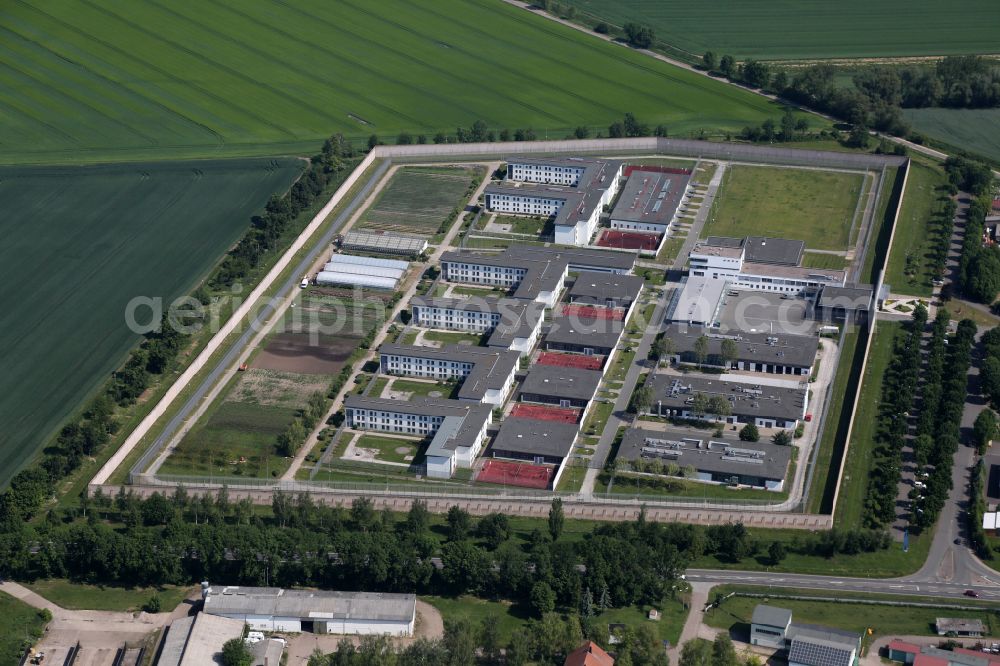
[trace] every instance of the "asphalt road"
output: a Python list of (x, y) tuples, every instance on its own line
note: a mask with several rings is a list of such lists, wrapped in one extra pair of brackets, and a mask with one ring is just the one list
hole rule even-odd
[(963, 593), (967, 590), (975, 590), (982, 599), (1000, 602), (1000, 573), (993, 572), (992, 578), (979, 584), (917, 580), (918, 574), (908, 577), (891, 579), (836, 577), (775, 572), (760, 572), (688, 569), (686, 573), (687, 580), (692, 583), (703, 582), (718, 584), (737, 584), (823, 590), (836, 592), (843, 591), (937, 597), (967, 600), (971, 599)]

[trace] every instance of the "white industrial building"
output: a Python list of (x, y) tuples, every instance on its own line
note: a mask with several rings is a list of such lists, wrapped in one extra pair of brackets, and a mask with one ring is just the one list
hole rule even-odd
[(800, 266), (805, 243), (797, 240), (756, 237), (742, 239), (721, 237), (711, 237), (696, 245), (689, 254), (689, 275), (724, 281), (732, 288), (777, 292), (796, 295), (808, 290), (828, 286), (842, 287), (846, 284), (847, 271), (804, 267)]
[(456, 397), (461, 401), (480, 402), (500, 406), (505, 402), (514, 386), (520, 355), (513, 351), (499, 351), (486, 348), (461, 345), (452, 345), (442, 348), (386, 343), (380, 347), (380, 371), (385, 374), (427, 378), (440, 380), (457, 379), (463, 380)]
[(617, 203), (611, 212), (609, 222), (611, 228), (637, 232), (667, 234), (676, 220), (679, 207), (686, 198), (690, 184), (691, 172), (683, 169), (667, 169), (656, 167), (635, 166), (626, 168), (626, 180)]
[(251, 587), (227, 586), (216, 592), (211, 587), (204, 591), (204, 613), (241, 621), (254, 630), (292, 632), (310, 631), (318, 634), (413, 636), (416, 615), (416, 596), (411, 594), (317, 591)]
[(222, 664), (221, 656), (224, 644), (229, 640), (243, 637), (244, 623), (242, 618), (237, 619), (206, 613), (200, 613), (196, 615), (179, 618), (170, 624), (163, 639), (156, 666), (203, 666), (207, 664)]
[(316, 276), (316, 284), (323, 285), (355, 286), (388, 289), (395, 289), (409, 266), (408, 262), (396, 260), (340, 254), (333, 254), (330, 260)]
[(579, 158), (515, 158), (508, 159), (507, 180), (503, 185), (489, 185), (483, 193), (487, 210), (505, 213), (554, 217), (554, 241), (563, 245), (588, 245), (597, 230), (605, 206), (609, 206), (617, 193), (622, 171), (622, 162)]
[(383, 231), (352, 230), (343, 235), (338, 241), (341, 248), (347, 250), (370, 252), (407, 256), (416, 256), (428, 249), (428, 241), (424, 238)]
[(347, 427), (355, 429), (433, 437), (426, 454), (427, 474), (434, 478), (449, 478), (459, 466), (468, 468), (479, 454), (487, 436), (487, 428), (492, 421), (492, 409), (489, 405), (451, 400), (439, 400), (416, 398), (406, 401), (351, 395), (344, 400)]

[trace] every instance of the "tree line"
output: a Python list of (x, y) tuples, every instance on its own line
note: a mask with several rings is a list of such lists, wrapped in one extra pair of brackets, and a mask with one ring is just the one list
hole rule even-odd
[(957, 273), (956, 286), (958, 291), (974, 301), (991, 304), (1000, 292), (1000, 250), (996, 245), (984, 243), (985, 221), (992, 207), (992, 173), (987, 166), (967, 159), (951, 157), (945, 164), (950, 183), (955, 190), (961, 189), (971, 194), (972, 198), (967, 211), (966, 225)]
[(871, 527), (883, 527), (894, 522), (896, 515), (895, 505), (901, 474), (902, 452), (909, 429), (909, 415), (912, 410), (919, 380), (921, 361), (921, 342), (928, 315), (923, 305), (917, 305), (904, 333), (896, 336), (893, 345), (893, 356), (883, 376), (871, 459), (869, 465), (868, 486), (864, 506), (864, 522)]

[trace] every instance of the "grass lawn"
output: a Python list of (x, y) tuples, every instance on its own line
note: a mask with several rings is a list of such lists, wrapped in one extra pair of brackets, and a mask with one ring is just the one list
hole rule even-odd
[(33, 645), (41, 636), (46, 624), (42, 619), (38, 610), (5, 593), (0, 592), (0, 614), (5, 619), (0, 626), (0, 666), (14, 666), (19, 664), (26, 638)]
[(368, 395), (372, 397), (380, 397), (383, 391), (389, 384), (391, 380), (387, 377), (379, 376), (372, 383)]
[(582, 464), (567, 464), (559, 480), (556, 490), (560, 492), (578, 492), (580, 491), (588, 469), (586, 465)]
[[(630, 21), (651, 25), (658, 41), (671, 46), (671, 50), (699, 58), (707, 49), (719, 54), (731, 54), (739, 60), (750, 58), (768, 60), (876, 57), (986, 53), (997, 53), (997, 40), (989, 27), (1000, 24), (1000, 7), (988, 0), (961, 0), (947, 7), (933, 0), (886, 0), (875, 5), (857, 0), (844, 0), (839, 3), (749, 0), (732, 5), (691, 3), (680, 0), (568, 0), (561, 4), (574, 6), (580, 14), (577, 20), (590, 26), (601, 19), (620, 26)], [(860, 25), (857, 20), (860, 15), (865, 19)]]
[(1000, 121), (1000, 109), (967, 109), (925, 108), (925, 109), (904, 109), (904, 116), (916, 131), (929, 137), (936, 142), (986, 157), (995, 163), (1000, 161), (1000, 135), (996, 130)]
[(657, 262), (666, 264), (671, 263), (676, 259), (679, 252), (684, 243), (685, 237), (672, 236), (665, 241), (656, 259)]
[(846, 529), (856, 529), (862, 527), (862, 518), (869, 476), (871, 468), (877, 417), (881, 398), (882, 380), (893, 355), (894, 340), (904, 326), (901, 322), (880, 321), (877, 326), (861, 387), (851, 440), (846, 456), (844, 474), (835, 518), (837, 526)]
[(803, 240), (808, 248), (826, 250), (848, 250), (853, 219), (864, 178), (860, 174), (799, 169), (736, 165), (727, 170), (722, 185), (702, 234), (737, 237), (756, 235)]
[(636, 352), (631, 350), (617, 351), (606, 374), (607, 378), (612, 381), (624, 381), (626, 375), (634, 360)]
[(914, 161), (911, 166), (903, 203), (893, 241), (885, 279), (892, 287), (893, 293), (920, 296), (930, 296), (932, 292), (933, 269), (929, 255), (945, 225), (950, 237), (951, 219), (943, 226), (939, 214), (948, 194), (939, 188), (947, 186), (947, 179), (940, 167), (933, 167)]
[(420, 442), (415, 440), (409, 440), (366, 434), (360, 437), (355, 444), (356, 448), (377, 449), (376, 459), (387, 462), (402, 463), (411, 463), (416, 457)]
[(289, 460), (277, 454), (277, 437), (294, 418), (295, 409), (236, 402), (223, 402), (203, 417), (195, 427), (187, 433), (159, 470), (164, 474), (189, 475), (238, 475), (256, 477), (280, 475), (288, 466)]
[(623, 608), (609, 609), (597, 615), (596, 619), (602, 623), (615, 624), (623, 624), (635, 628), (647, 624), (653, 627), (655, 635), (661, 640), (669, 640), (671, 645), (676, 645), (678, 641), (688, 614), (688, 609), (678, 600), (666, 599), (655, 607), (661, 612), (661, 619), (657, 621), (652, 621), (648, 619), (649, 606), (643, 607), (634, 606)]
[(818, 442), (819, 448), (816, 454), (814, 475), (809, 495), (805, 500), (807, 512), (831, 512), (834, 491), (846, 434), (850, 419), (850, 405), (849, 397), (853, 399), (857, 388), (852, 377), (852, 367), (856, 354), (863, 354), (864, 350), (863, 344), (859, 344), (859, 333), (857, 327), (853, 327), (845, 334), (827, 413), (827, 418)]
[(358, 228), (430, 236), (437, 233), (454, 208), (464, 204), (464, 196), (472, 181), (473, 171), (465, 168), (443, 168), (427, 169), (419, 167), (405, 167), (397, 171), (374, 203), (367, 211)]
[(807, 252), (802, 255), (801, 265), (807, 267), (824, 269), (843, 270), (847, 268), (848, 264), (847, 260), (843, 257), (838, 255), (820, 254)]
[(1000, 319), (996, 316), (972, 307), (959, 301), (952, 300), (946, 303), (944, 307), (952, 314), (953, 319), (959, 320), (967, 318), (972, 320), (979, 326), (990, 328), (1000, 325)]
[(413, 393), (414, 395), (431, 397), (431, 393), (436, 393), (435, 398), (449, 398), (457, 387), (457, 384), (440, 384), (436, 382), (430, 382), (410, 381), (403, 379), (395, 379), (392, 385), (392, 390)]
[[(161, 299), (165, 309), (175, 297), (189, 292), (238, 238), (271, 194), (286, 189), (301, 170), (300, 162), (290, 159), (264, 159), (65, 168), (0, 168), (0, 198), (5, 211), (5, 239), (0, 254), (4, 278), (0, 293), (0, 347), (4, 352), (3, 370), (0, 374), (0, 419), (6, 425), (0, 433), (0, 488), (30, 459), (74, 409), (113, 372), (139, 337), (126, 325), (125, 314), (128, 303), (138, 297)], [(150, 315), (150, 307), (139, 307), (135, 319), (144, 325)], [(30, 285), (31, 297), (25, 298), (24, 288)]]
[(591, 406), (590, 411), (583, 428), (581, 428), (581, 433), (597, 437), (601, 436), (609, 418), (614, 410), (614, 404), (610, 402), (596, 402)]
[(702, 556), (691, 563), (692, 568), (728, 569), (761, 571), (765, 570), (833, 576), (896, 577), (911, 574), (918, 570), (927, 558), (932, 536), (929, 534), (910, 538), (910, 551), (903, 552), (901, 544), (894, 542), (887, 550), (851, 555), (838, 554), (830, 558), (790, 553), (777, 567), (770, 561), (766, 553), (768, 545), (773, 541), (783, 541), (791, 549), (795, 542), (810, 537), (809, 533), (795, 530), (748, 528), (749, 535), (760, 545), (760, 553), (737, 562), (723, 560), (713, 555)]
[(478, 346), (483, 336), (469, 333), (440, 331), (438, 330), (429, 330), (424, 332), (423, 339), (433, 341), (439, 342), (445, 345), (454, 344), (466, 344), (474, 346)]
[[(935, 619), (940, 616), (960, 616), (964, 618), (981, 619), (987, 627), (989, 635), (996, 635), (1000, 628), (1000, 616), (995, 612), (929, 608), (910, 606), (882, 605), (854, 603), (847, 599), (838, 602), (791, 599), (781, 598), (782, 595), (817, 595), (817, 591), (775, 588), (764, 592), (776, 595), (773, 599), (756, 598), (737, 596), (725, 600), (719, 608), (714, 608), (705, 614), (705, 623), (710, 626), (735, 631), (738, 636), (748, 636), (750, 619), (757, 604), (767, 603), (791, 610), (795, 622), (825, 625), (862, 634), (871, 628), (872, 636), (870, 640), (881, 636), (936, 635), (934, 628)], [(739, 588), (731, 586), (713, 588), (712, 597), (717, 592), (727, 593)]]
[(137, 611), (154, 595), (160, 596), (161, 612), (170, 612), (179, 605), (194, 588), (177, 586), (126, 588), (122, 587), (93, 585), (73, 582), (63, 579), (45, 579), (22, 584), (57, 605), (70, 610)]
[(735, 131), (781, 115), (781, 106), (757, 95), (660, 62), (494, 0), (443, 0), (262, 4), (225, 0), (215, 3), (95, 3), (73, 0), (54, 6), (37, 0), (5, 7), (4, 71), (0, 73), (0, 102), (6, 110), (0, 122), (0, 161), (40, 162), (211, 156), (314, 154), (325, 137), (340, 131), (360, 145), (374, 133), (391, 143), (402, 130), (430, 141), (437, 132), (453, 133), (481, 118), (490, 128), (532, 128), (538, 137), (563, 137), (579, 124), (603, 131), (627, 109), (648, 125), (667, 124), (673, 136), (703, 129)]

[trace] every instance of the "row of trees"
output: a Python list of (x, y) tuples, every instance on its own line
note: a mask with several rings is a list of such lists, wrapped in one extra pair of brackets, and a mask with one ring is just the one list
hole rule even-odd
[(956, 287), (965, 296), (978, 302), (992, 303), (1000, 291), (1000, 249), (993, 245), (984, 245), (985, 220), (991, 209), (992, 187), (993, 180), (991, 170), (987, 165), (960, 157), (949, 157), (944, 164), (953, 191), (961, 190), (973, 195), (967, 213), (967, 220), (957, 274)]
[(943, 389), (942, 381), (947, 348), (947, 337), (950, 315), (944, 308), (939, 308), (932, 327), (926, 355), (927, 359), (921, 378), (922, 382), (920, 412), (917, 421), (913, 443), (914, 458), (917, 468), (922, 470), (927, 466), (937, 430), (937, 417)]
[(989, 542), (983, 526), (983, 515), (987, 509), (985, 499), (987, 472), (983, 459), (979, 459), (972, 470), (969, 488), (969, 510), (967, 514), (967, 527), (969, 534), (970, 545), (981, 559), (990, 560), (993, 556), (993, 549)]
[(357, 156), (353, 146), (342, 134), (335, 134), (324, 143), (321, 153), (313, 158), (303, 174), (284, 195), (272, 195), (267, 203), (263, 213), (252, 218), (251, 227), (230, 252), (210, 282), (216, 287), (226, 287), (247, 276), (266, 256), (280, 247), (293, 221), (321, 195), (329, 184), (335, 181), (348, 165), (348, 161)]
[(945, 503), (952, 485), (952, 472), (955, 454), (959, 445), (961, 420), (965, 402), (968, 370), (971, 364), (972, 347), (976, 332), (976, 325), (971, 320), (963, 319), (958, 325), (956, 332), (949, 339), (940, 383), (941, 393), (937, 404), (934, 434), (927, 457), (928, 464), (932, 465), (922, 501), (916, 502), (914, 521), (917, 527), (921, 529), (933, 526)]
[[(423, 145), (431, 142), (435, 144), (458, 143), (506, 142), (515, 141), (533, 141), (537, 139), (535, 131), (530, 128), (517, 128), (513, 130), (506, 128), (496, 130), (489, 128), (484, 120), (475, 120), (469, 128), (457, 127), (455, 134), (448, 134), (444, 132), (438, 132), (429, 138), (424, 134), (414, 135), (405, 131), (398, 134), (395, 141), (396, 145)], [(368, 140), (369, 150), (384, 143), (377, 134), (372, 134)]]
[(985, 332), (981, 340), (983, 347), (983, 360), (980, 374), (983, 393), (990, 401), (994, 408), (1000, 407), (1000, 327)]
[(868, 526), (876, 528), (892, 524), (896, 517), (895, 505), (901, 474), (902, 452), (909, 429), (909, 414), (912, 410), (918, 384), (921, 362), (921, 341), (927, 320), (927, 310), (918, 304), (904, 334), (898, 336), (894, 342), (893, 357), (883, 377), (864, 510), (864, 521)]

